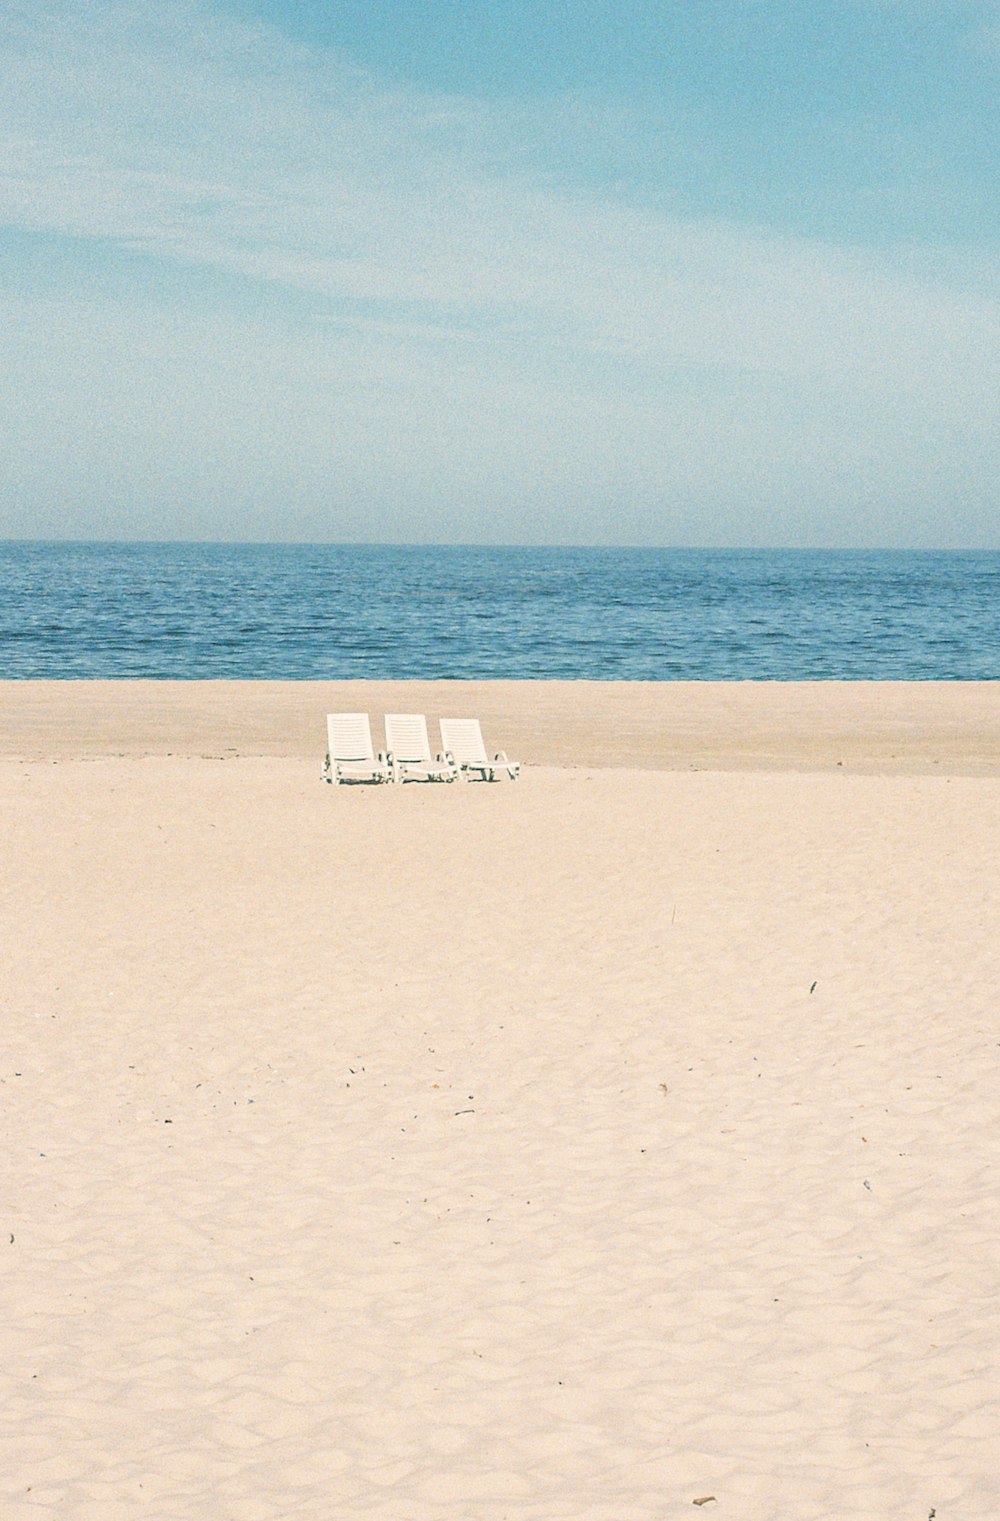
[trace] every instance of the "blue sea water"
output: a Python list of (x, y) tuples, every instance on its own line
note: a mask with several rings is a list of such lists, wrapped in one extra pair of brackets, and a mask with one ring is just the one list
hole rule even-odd
[(0, 678), (381, 678), (790, 679), (991, 679), (1000, 677), (1000, 552), (727, 551), (658, 549), (0, 542)]

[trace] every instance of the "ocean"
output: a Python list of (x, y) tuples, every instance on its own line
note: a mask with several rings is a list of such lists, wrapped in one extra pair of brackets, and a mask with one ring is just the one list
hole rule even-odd
[(1000, 678), (1000, 552), (939, 552), (466, 547), (153, 543), (0, 542), (0, 678), (476, 679), (719, 680), (967, 680)]

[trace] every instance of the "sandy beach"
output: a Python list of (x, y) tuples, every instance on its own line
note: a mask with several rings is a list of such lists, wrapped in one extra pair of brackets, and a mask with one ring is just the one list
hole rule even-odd
[[(995, 1442), (1000, 1425), (1000, 1169), (1000, 691), (997, 684), (183, 683), (0, 683), (2, 897), (0, 1517), (16, 1521), (661, 1521), (698, 1514), (736, 1521), (995, 1521), (1000, 1511)], [(487, 740), (526, 763), (518, 783), (337, 789), (320, 783), (326, 710), (385, 711), (481, 716)]]

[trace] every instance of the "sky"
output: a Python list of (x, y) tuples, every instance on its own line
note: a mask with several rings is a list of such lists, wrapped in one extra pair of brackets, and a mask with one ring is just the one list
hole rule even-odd
[(4, 0), (0, 23), (0, 537), (827, 547), (1000, 548), (1000, 235), (1000, 0), (294, 0)]

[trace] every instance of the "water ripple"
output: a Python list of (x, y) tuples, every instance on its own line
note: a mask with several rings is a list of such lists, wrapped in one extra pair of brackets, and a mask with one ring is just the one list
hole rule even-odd
[(0, 542), (0, 677), (294, 678), (877, 679), (992, 679), (1000, 676), (1000, 553), (749, 551), (46, 543)]

